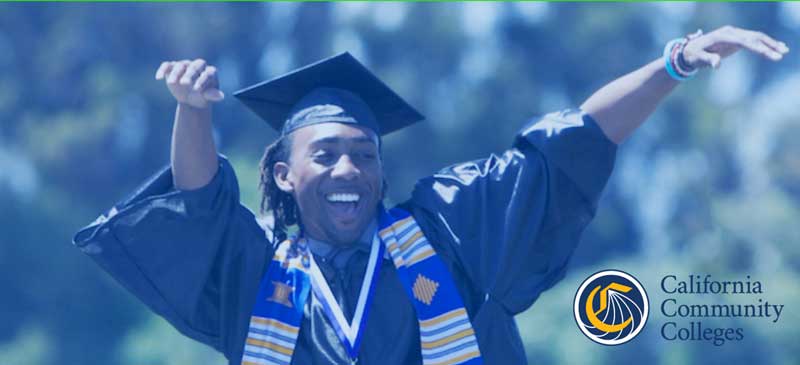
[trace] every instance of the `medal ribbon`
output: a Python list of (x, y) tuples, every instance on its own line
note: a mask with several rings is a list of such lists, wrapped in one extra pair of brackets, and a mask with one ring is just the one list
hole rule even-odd
[(375, 275), (379, 272), (384, 252), (384, 247), (376, 233), (373, 238), (367, 269), (359, 293), (358, 300), (351, 324), (347, 322), (344, 313), (336, 301), (312, 254), (310, 268), (311, 286), (316, 297), (322, 303), (324, 311), (329, 321), (334, 328), (341, 342), (352, 360), (357, 359), (362, 331), (365, 326), (377, 279)]

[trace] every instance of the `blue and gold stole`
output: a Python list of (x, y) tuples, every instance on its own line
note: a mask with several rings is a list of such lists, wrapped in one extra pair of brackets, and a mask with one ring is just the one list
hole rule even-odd
[[(400, 279), (415, 308), (419, 324), (423, 365), (483, 364), (474, 331), (452, 277), (425, 237), (416, 221), (408, 212), (395, 208), (388, 212), (380, 208), (378, 235), (383, 246), (379, 252), (386, 250), (391, 257)], [(317, 270), (305, 239), (292, 238), (281, 243), (277, 248), (272, 261), (261, 282), (257, 299), (251, 318), (249, 332), (245, 343), (242, 365), (290, 364), (303, 316), (303, 308), (310, 292), (314, 292), (325, 308), (329, 319), (352, 359), (357, 358), (361, 334), (368, 312), (364, 311), (363, 318), (355, 320), (356, 333), (346, 336), (342, 334), (342, 327), (334, 317), (328, 307), (336, 305), (316, 287), (312, 289), (312, 273)], [(377, 268), (372, 272), (368, 269), (375, 266), (371, 259), (358, 301), (366, 301), (367, 310), (375, 282), (369, 276), (376, 276)], [(379, 262), (382, 258), (373, 248), (370, 256)]]

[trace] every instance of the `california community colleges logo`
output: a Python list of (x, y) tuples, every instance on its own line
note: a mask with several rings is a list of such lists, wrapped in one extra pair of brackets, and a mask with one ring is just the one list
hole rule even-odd
[(632, 276), (624, 272), (615, 270), (606, 270), (594, 274), (584, 281), (577, 291), (574, 301), (574, 314), (576, 322), (581, 331), (590, 339), (598, 343), (606, 345), (618, 345), (629, 341), (635, 337), (645, 325), (649, 311), (649, 305), (646, 293), (641, 284)]

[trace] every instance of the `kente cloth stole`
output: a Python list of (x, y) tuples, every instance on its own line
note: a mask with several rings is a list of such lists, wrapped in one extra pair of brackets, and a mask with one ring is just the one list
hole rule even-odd
[[(303, 318), (303, 308), (311, 292), (322, 302), (328, 319), (354, 364), (357, 359), (361, 336), (367, 316), (373, 287), (376, 281), (384, 249), (388, 252), (397, 270), (398, 276), (414, 306), (419, 324), (423, 365), (483, 364), (472, 326), (452, 277), (425, 237), (415, 220), (408, 212), (395, 208), (388, 212), (380, 208), (379, 229), (373, 243), (370, 259), (352, 325), (345, 323), (340, 309), (331, 296), (327, 285), (312, 284), (321, 276), (304, 239), (295, 237), (280, 243), (261, 282), (257, 299), (252, 314), (242, 360), (242, 365), (290, 364)], [(323, 291), (316, 286), (325, 286)]]

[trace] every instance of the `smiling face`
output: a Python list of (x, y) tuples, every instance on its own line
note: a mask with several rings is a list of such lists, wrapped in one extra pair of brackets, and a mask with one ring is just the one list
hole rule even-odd
[(378, 138), (374, 132), (366, 128), (340, 123), (321, 123), (300, 128), (291, 133), (292, 147), (288, 163), (282, 162), (275, 163), (274, 178), (278, 188), (294, 196), (306, 234), (315, 239), (342, 245), (352, 244), (358, 239), (376, 214), (378, 204), (382, 197), (383, 170), (378, 147)]

